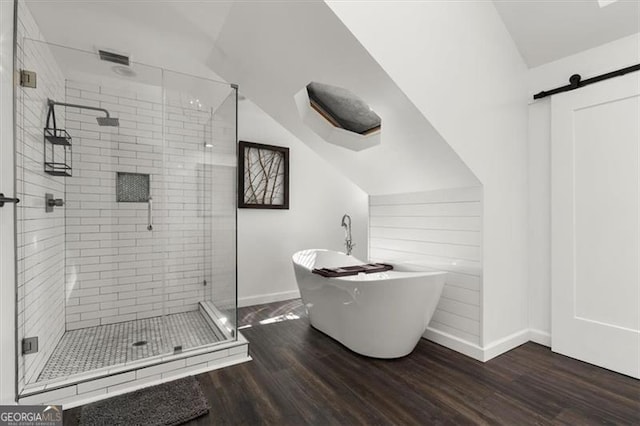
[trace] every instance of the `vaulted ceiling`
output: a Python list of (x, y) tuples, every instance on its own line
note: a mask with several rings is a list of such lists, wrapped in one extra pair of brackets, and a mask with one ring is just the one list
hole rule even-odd
[[(43, 2), (32, 0), (28, 4), (48, 41), (93, 51), (100, 47), (130, 53), (134, 60), (216, 78), (240, 84), (240, 91), (369, 194), (478, 185), (478, 180), (441, 136), (323, 1), (273, 2), (157, 2), (151, 7), (148, 2), (103, 1), (83, 2)], [(348, 88), (364, 100), (382, 117), (381, 145), (357, 153), (328, 143), (303, 122), (297, 109), (295, 95), (313, 81)], [(216, 17), (207, 26), (204, 16)]]
[(607, 43), (625, 36), (640, 32), (640, 1), (634, 0), (603, 1), (593, 0), (555, 0), (551, 1), (531, 0), (494, 0), (494, 4), (526, 63), (531, 68)]
[[(82, 0), (46, 1), (26, 0), (47, 41), (95, 52), (98, 47), (131, 54), (132, 60), (240, 84), (241, 91), (290, 131), (333, 164), (370, 194), (478, 184), (475, 176), (422, 114), (322, 0), (310, 0), (293, 2), (177, 0), (157, 2), (117, 0)], [(526, 63), (532, 67), (590, 48), (639, 31), (639, 2), (620, 0), (601, 8), (597, 0), (533, 1), (494, 0), (494, 4)], [(303, 123), (296, 109), (294, 96), (312, 80), (347, 88), (368, 102), (383, 117), (382, 145), (357, 154), (326, 143)]]
[(38, 24), (45, 39), (49, 42), (93, 52), (99, 48), (129, 54), (134, 61), (195, 74), (215, 79), (217, 75), (204, 64), (233, 5), (233, 1), (200, 1), (178, 0), (152, 2), (137, 0), (26, 0), (27, 4)]
[[(124, 51), (133, 55), (133, 59), (152, 64), (159, 59), (165, 66), (170, 58), (183, 68), (187, 67), (201, 74), (212, 72), (201, 66), (217, 39), (235, 2), (231, 0), (204, 0), (200, 1), (178, 0), (157, 2), (122, 0), (80, 0), (48, 1), (26, 0), (47, 40), (88, 50), (103, 47)], [(640, 31), (640, 0), (555, 0), (551, 1), (529, 0), (493, 0), (494, 4), (528, 66), (532, 68)]]

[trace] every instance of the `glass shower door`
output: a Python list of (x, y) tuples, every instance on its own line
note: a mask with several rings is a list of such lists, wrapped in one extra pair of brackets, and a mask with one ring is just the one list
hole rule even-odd
[(212, 283), (206, 295), (206, 302), (216, 307), (227, 332), (234, 338), (237, 333), (237, 194), (237, 88), (232, 87), (230, 91), (222, 93), (223, 99), (213, 114), (212, 129), (214, 144), (207, 152), (206, 163), (211, 171), (208, 181), (212, 187), (208, 208), (211, 212), (211, 245)]
[(164, 160), (165, 198), (162, 202), (165, 208), (157, 219), (163, 226), (163, 237), (166, 242), (165, 285), (167, 314), (166, 318), (167, 334), (170, 344), (177, 352), (235, 339), (236, 276), (235, 239), (235, 169), (236, 148), (235, 89), (230, 85), (165, 70), (163, 79), (165, 102), (164, 127)]
[[(15, 166), (16, 186), (16, 195), (21, 201), (16, 207), (17, 238), (16, 243), (17, 271), (17, 338), (22, 347), (18, 347), (18, 389), (22, 388), (38, 380), (45, 364), (66, 330), (65, 259), (66, 244), (65, 225), (65, 207), (53, 207), (49, 212), (45, 206), (45, 194), (51, 194), (51, 199), (65, 199), (66, 177), (45, 173), (44, 158), (63, 163), (64, 145), (55, 146), (44, 141), (44, 131), (48, 109), (47, 99), (65, 100), (65, 77), (53, 53), (46, 44), (23, 37), (17, 37), (17, 68), (38, 72), (36, 88), (18, 86), (16, 90), (16, 162)], [(56, 118), (60, 127), (65, 127), (65, 113), (60, 109)], [(42, 63), (51, 65), (45, 70), (40, 68)], [(45, 157), (46, 151), (51, 157)], [(55, 153), (50, 151), (57, 147)]]
[(164, 169), (162, 69), (133, 63), (127, 67), (100, 60), (96, 54), (57, 46), (24, 38), (20, 49), (21, 67), (35, 71), (38, 76), (37, 88), (18, 88), (17, 181), (22, 202), (18, 210), (18, 337), (20, 341), (38, 340), (37, 348), (18, 355), (20, 390), (30, 384), (41, 385), (90, 372), (97, 374), (144, 359), (166, 355), (171, 350), (166, 342), (164, 268), (166, 252), (164, 241), (149, 225), (152, 197), (164, 198), (163, 174)]

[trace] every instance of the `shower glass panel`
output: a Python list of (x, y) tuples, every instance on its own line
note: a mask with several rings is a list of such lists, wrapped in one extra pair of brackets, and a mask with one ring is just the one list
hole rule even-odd
[[(185, 329), (186, 333), (173, 333), (179, 326), (173, 321), (168, 322), (169, 333), (176, 336), (173, 344), (182, 347), (235, 339), (236, 281), (236, 252), (235, 179), (229, 180), (217, 170), (221, 168), (236, 174), (236, 90), (232, 86), (180, 73), (164, 70), (163, 75), (164, 97), (164, 167), (165, 191), (164, 208), (154, 209), (157, 223), (162, 226), (161, 233), (166, 242), (167, 259), (164, 272), (167, 293), (166, 304), (169, 320), (176, 313), (189, 312), (190, 316), (179, 321), (193, 321), (193, 325)], [(233, 99), (233, 109), (228, 106), (228, 99)], [(209, 322), (208, 326), (201, 323), (203, 319)]]
[(237, 329), (237, 299), (236, 274), (237, 270), (236, 245), (237, 162), (236, 158), (237, 134), (237, 88), (220, 94), (224, 97), (214, 112), (210, 124), (213, 146), (206, 145), (205, 168), (205, 195), (206, 209), (213, 218), (210, 222), (211, 230), (207, 232), (211, 241), (207, 248), (210, 268), (211, 285), (206, 296), (208, 303), (214, 305), (227, 332), (234, 336)]
[[(236, 339), (236, 217), (235, 208), (236, 138), (236, 89), (229, 85), (133, 62), (129, 67), (99, 60), (99, 55), (24, 38), (18, 40), (18, 68), (37, 72), (37, 88), (17, 88), (16, 176), (18, 197), (23, 200), (17, 208), (18, 306), (18, 390), (35, 391), (63, 380), (82, 380), (171, 359), (175, 355)], [(53, 146), (43, 136), (50, 100), (66, 105), (55, 105), (56, 128), (67, 131), (71, 141)], [(67, 177), (48, 173), (43, 166), (48, 154), (57, 162), (69, 161)]]

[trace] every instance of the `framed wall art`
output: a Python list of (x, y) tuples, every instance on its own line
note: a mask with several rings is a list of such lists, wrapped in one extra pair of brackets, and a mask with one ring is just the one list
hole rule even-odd
[(275, 209), (289, 209), (289, 148), (243, 141), (239, 141), (238, 174), (238, 208)]

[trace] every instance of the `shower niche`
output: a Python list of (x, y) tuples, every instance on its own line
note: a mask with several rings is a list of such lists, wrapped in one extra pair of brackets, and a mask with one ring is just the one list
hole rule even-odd
[(150, 193), (150, 174), (134, 173), (116, 172), (116, 202), (147, 202), (151, 198)]
[[(237, 332), (236, 247), (236, 117), (237, 87), (134, 62), (117, 66), (94, 53), (49, 44), (22, 34), (17, 37), (17, 66), (38, 73), (37, 88), (18, 87), (16, 97), (16, 187), (22, 203), (17, 208), (17, 326), (18, 348), (22, 342), (38, 341), (37, 351), (18, 353), (18, 390), (22, 402), (46, 403), (49, 389), (68, 389), (68, 397), (79, 396), (85, 382), (110, 377), (112, 382), (142, 379), (150, 367), (167, 372), (161, 365), (176, 366), (176, 375), (197, 364), (200, 369), (211, 368), (217, 358), (229, 364), (247, 359), (246, 342)], [(65, 199), (55, 208), (45, 212), (45, 193)]]

